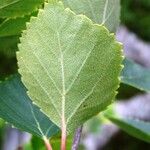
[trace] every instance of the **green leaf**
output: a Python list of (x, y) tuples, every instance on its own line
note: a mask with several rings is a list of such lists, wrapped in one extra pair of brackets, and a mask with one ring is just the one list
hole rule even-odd
[(28, 93), (31, 98), (53, 122), (55, 122), (60, 128), (63, 120), (68, 129), (74, 129), (99, 112), (106, 108), (106, 106), (110, 104), (115, 97), (117, 89), (119, 85), (119, 76), (121, 69), (122, 55), (121, 46), (115, 39), (114, 35), (109, 33), (105, 27), (93, 24), (88, 18), (82, 15), (75, 15), (70, 9), (65, 9), (61, 2), (57, 3), (52, 3), (46, 4), (44, 10), (41, 10), (37, 18), (32, 18), (30, 24), (28, 24), (27, 29), (22, 35), (21, 40), (21, 44), (18, 45), (20, 50), (17, 54), (19, 67), (19, 71), (22, 76), (22, 80), (29, 91)]
[(75, 13), (79, 14), (83, 14), (90, 18), (90, 19), (96, 23), (100, 24), (104, 24), (110, 31), (116, 31), (117, 28), (120, 22), (120, 0), (61, 0), (64, 2), (65, 6), (71, 8)]
[(142, 91), (132, 86), (125, 84), (121, 83), (119, 89), (118, 88), (118, 93), (116, 97), (117, 100), (129, 99), (140, 94), (144, 94), (144, 91)]
[(7, 19), (3, 21), (0, 25), (0, 37), (9, 36), (20, 35), (22, 30), (24, 30), (26, 27), (26, 22), (29, 22), (30, 21), (30, 17), (34, 15), (35, 17), (37, 13), (38, 12), (35, 12), (30, 15), (25, 16), (23, 17), (17, 18)]
[(0, 37), (11, 36), (15, 35), (19, 35), (21, 32), (21, 30), (25, 29), (26, 25), (25, 23), (30, 20), (30, 19), (29, 15), (28, 17), (21, 18), (11, 19), (7, 19), (1, 24), (0, 25)]
[(125, 58), (123, 65), (124, 63), (124, 69), (122, 70), (121, 77), (121, 81), (122, 83), (130, 85), (143, 91), (145, 91), (149, 92), (150, 90), (150, 70), (143, 67), (137, 64), (130, 60), (126, 59)]
[(105, 116), (108, 119), (118, 126), (123, 130), (129, 134), (133, 136), (142, 140), (150, 143), (150, 122), (144, 122), (144, 121), (131, 118), (127, 118), (123, 117), (120, 116), (115, 114), (114, 111), (112, 114), (109, 109), (107, 112), (106, 110)]
[(17, 68), (16, 54), (16, 50), (18, 50), (17, 45), (17, 44), (19, 41), (19, 37), (17, 36), (13, 36), (9, 37), (0, 37), (0, 80), (3, 79), (4, 79), (9, 75), (13, 73), (16, 73), (18, 66)]
[(42, 137), (46, 137), (48, 138), (57, 133), (58, 129), (44, 114), (40, 111), (38, 107), (34, 105), (26, 94), (26, 90), (22, 83), (21, 82), (20, 78), (17, 74), (6, 81), (4, 81), (1, 83), (0, 84), (0, 117), (4, 119), (6, 121), (12, 124), (16, 127), (20, 129), (31, 133), (42, 138)]
[(10, 57), (15, 56), (16, 54), (17, 49), (18, 51), (17, 44), (19, 41), (19, 37), (17, 36), (11, 36), (9, 37), (0, 37), (0, 53), (2, 53), (7, 56)]
[(44, 0), (0, 0), (0, 18), (10, 18), (21, 17), (25, 15), (31, 14), (33, 11), (38, 10), (36, 9), (44, 3)]

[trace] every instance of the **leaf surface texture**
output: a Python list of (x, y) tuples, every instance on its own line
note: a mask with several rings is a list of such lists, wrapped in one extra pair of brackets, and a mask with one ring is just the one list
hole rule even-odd
[(120, 22), (120, 0), (62, 0), (66, 7), (68, 7), (72, 9), (75, 13), (79, 14), (83, 14), (90, 18), (90, 19), (96, 23), (105, 25), (110, 31), (116, 31), (117, 28)]
[(62, 3), (53, 2), (53, 3), (46, 4), (44, 10), (40, 10), (39, 14), (37, 18), (32, 18), (21, 38), (21, 44), (18, 45), (20, 50), (17, 54), (19, 69), (19, 71), (22, 76), (22, 80), (29, 91), (28, 93), (31, 98), (42, 110), (50, 118), (61, 128), (61, 119), (65, 120), (65, 124), (70, 131), (86, 121), (88, 119), (100, 112), (108, 105), (109, 105), (116, 95), (116, 90), (118, 87), (119, 81), (118, 77), (121, 70), (122, 54), (121, 50), (122, 46), (116, 41), (113, 34), (109, 34), (108, 30), (102, 26), (93, 24), (91, 20), (82, 15), (75, 15), (70, 9), (65, 9)]
[(33, 104), (30, 99), (27, 95), (26, 93), (26, 89), (22, 83), (20, 79), (19, 75), (15, 75), (7, 80), (0, 83), (0, 117), (4, 119), (6, 121), (10, 123), (14, 126), (20, 129), (35, 135), (41, 137), (41, 138), (46, 137), (48, 138), (57, 133), (59, 129), (56, 125), (52, 123), (46, 115), (41, 112), (37, 106), (33, 105)]

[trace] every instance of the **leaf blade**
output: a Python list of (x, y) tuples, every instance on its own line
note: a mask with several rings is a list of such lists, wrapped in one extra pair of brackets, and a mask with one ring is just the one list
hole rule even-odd
[(117, 27), (119, 26), (120, 20), (120, 0), (68, 0), (62, 0), (63, 4), (64, 2), (65, 7), (68, 7), (72, 9), (75, 13), (79, 14), (83, 14), (90, 18), (92, 21), (98, 24), (102, 24), (106, 26), (110, 31), (116, 31)]
[(127, 84), (134, 87), (139, 89), (143, 91), (149, 92), (150, 90), (150, 70), (143, 67), (137, 64), (130, 60), (126, 59), (125, 58), (123, 65), (124, 63), (124, 69), (122, 70), (121, 77), (121, 82), (125, 84)]
[(6, 0), (8, 1), (4, 0), (0, 0), (0, 18), (12, 18), (21, 17), (25, 15), (31, 14), (34, 11), (41, 5), (44, 3), (44, 0), (35, 0), (37, 1), (33, 0)]
[(132, 136), (133, 136), (146, 142), (150, 143), (150, 122), (144, 122), (144, 121), (132, 118), (124, 117), (120, 116), (114, 113), (117, 113), (115, 112), (109, 112), (113, 110), (109, 110), (104, 113), (104, 116), (119, 127), (124, 131), (131, 135)]
[(32, 13), (31, 15), (27, 15), (23, 17), (13, 18), (8, 18), (3, 21), (0, 25), (0, 37), (5, 37), (17, 35), (20, 35), (22, 30), (25, 30), (26, 26), (26, 22), (29, 22), (30, 21), (30, 17), (32, 16), (36, 16), (37, 14), (37, 12)]
[(0, 108), (0, 117), (4, 119), (6, 121), (12, 124), (16, 127), (20, 129), (31, 133), (42, 138), (44, 136), (48, 138), (57, 133), (58, 129), (58, 127), (51, 122), (39, 109), (37, 106), (33, 105), (31, 101), (27, 95), (26, 94), (26, 90), (22, 83), (21, 82), (20, 78), (17, 74), (6, 81), (1, 82), (0, 85), (0, 101), (1, 99)]
[[(114, 98), (116, 93), (115, 92), (118, 87), (119, 82), (118, 77), (121, 70), (121, 65), (122, 58), (121, 45), (115, 41), (114, 35), (110, 35), (107, 29), (102, 26), (94, 25), (91, 20), (82, 15), (76, 16), (73, 12), (68, 9), (64, 9), (64, 6), (60, 3), (50, 3), (46, 5), (44, 10), (40, 10), (38, 17), (32, 19), (30, 24), (27, 29), (23, 34), (21, 38), (21, 43), (19, 46), (20, 51), (17, 54), (19, 67), (19, 71), (22, 76), (22, 80), (29, 90), (29, 94), (32, 99), (59, 127), (61, 127), (61, 121), (63, 117), (68, 128), (72, 130), (94, 115), (106, 107)], [(93, 108), (97, 108), (89, 115), (87, 115), (87, 111), (89, 111), (89, 106), (93, 103)], [(106, 95), (105, 90), (108, 88), (110, 92)], [(106, 75), (107, 78), (106, 82), (103, 81)], [(81, 115), (79, 118), (78, 114), (79, 110)], [(107, 60), (107, 64), (105, 64), (106, 58)], [(95, 59), (97, 63), (93, 63)], [(93, 102), (95, 98), (96, 103)]]

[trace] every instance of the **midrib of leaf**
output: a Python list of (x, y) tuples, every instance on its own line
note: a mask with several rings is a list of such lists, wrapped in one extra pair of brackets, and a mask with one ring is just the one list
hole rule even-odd
[(19, 2), (21, 0), (17, 0), (12, 2), (11, 2), (5, 5), (0, 7), (0, 9), (3, 9), (10, 6)]
[(54, 125), (53, 123), (47, 130), (45, 136), (38, 121), (36, 117), (32, 107), (30, 103), (29, 102), (30, 109), (34, 119), (37, 126), (37, 128), (41, 134), (43, 139), (47, 138), (48, 134), (48, 133), (50, 130)]
[(32, 114), (38, 129), (44, 139), (44, 134), (40, 126), (39, 122), (38, 122), (33, 110), (33, 109), (30, 104), (29, 104), (31, 111)]
[(111, 10), (108, 15), (106, 14), (108, 5), (108, 2), (109, 4), (108, 0), (106, 0), (103, 14), (103, 19), (101, 24), (105, 24), (105, 23), (109, 18), (110, 17), (112, 12), (113, 12), (114, 8), (114, 4)]
[(61, 68), (62, 84), (62, 119), (61, 117), (62, 121), (62, 128), (66, 128), (66, 124), (65, 109), (65, 97), (66, 93), (65, 86), (65, 80), (64, 65), (64, 58), (61, 46), (60, 37), (58, 30), (56, 33), (57, 35), (58, 43), (58, 47), (60, 52), (60, 56)]
[(103, 13), (103, 17), (102, 24), (104, 24), (106, 19), (106, 13), (108, 5), (108, 0), (106, 0)]

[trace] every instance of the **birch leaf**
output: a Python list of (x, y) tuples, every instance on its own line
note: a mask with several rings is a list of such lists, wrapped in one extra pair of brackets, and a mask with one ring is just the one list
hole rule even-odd
[(106, 28), (100, 25), (93, 24), (91, 20), (82, 15), (76, 15), (69, 9), (65, 9), (61, 2), (52, 2), (45, 5), (44, 10), (40, 10), (37, 19), (36, 17), (32, 18), (21, 38), (21, 44), (18, 45), (20, 50), (17, 54), (18, 63), (19, 67), (19, 71), (22, 76), (22, 80), (29, 91), (27, 92), (31, 98), (55, 124), (61, 127), (62, 121), (64, 122), (68, 130), (70, 131), (101, 111), (109, 105), (115, 97), (119, 82), (118, 78), (121, 70), (122, 55), (121, 46), (115, 39), (114, 35), (110, 34)]
[(112, 105), (109, 109), (105, 111), (104, 116), (108, 119), (113, 123), (117, 125), (121, 129), (132, 136), (133, 136), (142, 140), (146, 142), (150, 143), (150, 122), (141, 120), (131, 117), (126, 117), (119, 114), (115, 110), (115, 105), (116, 104)]
[(44, 0), (0, 0), (0, 18), (8, 18), (6, 17), (11, 18), (20, 17), (25, 15), (30, 14), (34, 11), (37, 10), (38, 7), (43, 4)]
[(121, 81), (122, 83), (127, 84), (143, 91), (150, 92), (150, 69), (145, 68), (140, 65), (135, 63), (131, 60), (127, 59), (125, 59), (123, 65), (124, 63), (124, 69), (122, 70), (121, 77)]
[(4, 20), (0, 25), (0, 37), (12, 36), (16, 35), (20, 35), (22, 30), (24, 30), (26, 26), (26, 22), (29, 22), (30, 21), (30, 17), (33, 16), (37, 16), (37, 12), (32, 13), (31, 15), (27, 15), (23, 17), (13, 18), (9, 18)]
[(110, 31), (116, 31), (117, 28), (120, 22), (120, 0), (61, 0), (64, 2), (65, 6), (71, 8), (75, 13), (79, 14), (83, 14), (90, 18), (90, 19), (96, 23), (100, 24), (104, 24)]
[(26, 93), (26, 89), (22, 83), (19, 76), (17, 75), (15, 75), (7, 80), (0, 83), (0, 117), (4, 119), (6, 121), (10, 123), (14, 126), (20, 129), (40, 137), (42, 138), (46, 137), (48, 138), (57, 133), (59, 129), (58, 128), (55, 124), (52, 123), (46, 115), (41, 112), (37, 106), (33, 105), (30, 99), (27, 95)]
[(25, 29), (26, 26), (25, 23), (30, 20), (30, 16), (26, 16), (28, 17), (19, 18), (11, 19), (7, 19), (1, 24), (0, 25), (0, 37), (6, 37), (10, 36), (19, 35), (21, 32), (21, 30)]

